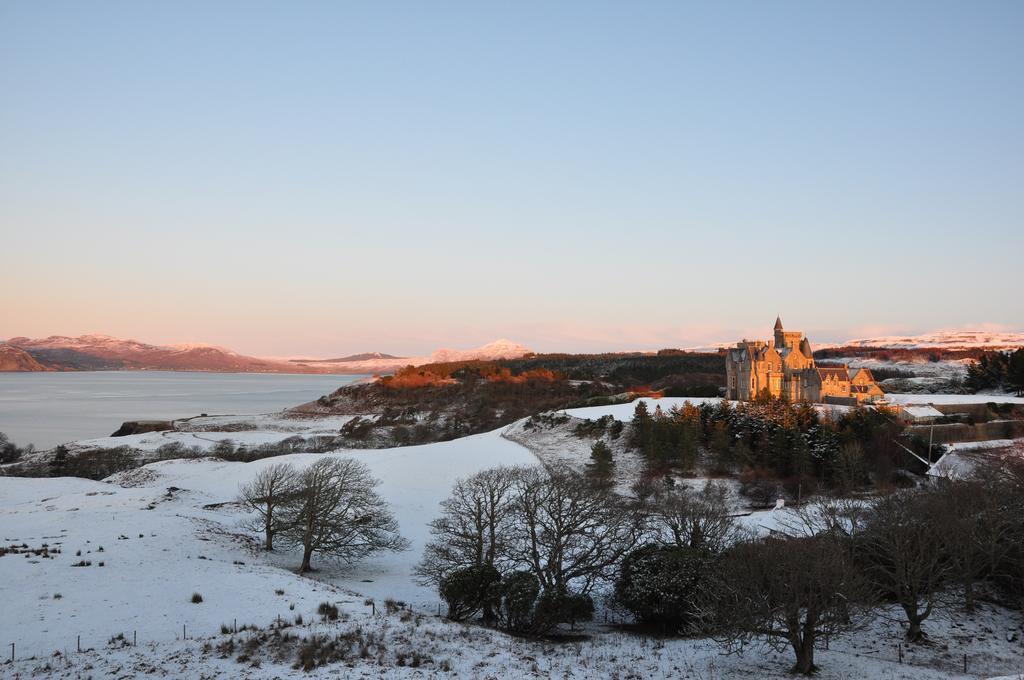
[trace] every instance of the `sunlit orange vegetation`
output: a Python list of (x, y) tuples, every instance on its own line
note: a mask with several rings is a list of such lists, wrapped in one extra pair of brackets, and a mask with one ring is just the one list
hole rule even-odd
[(399, 370), (393, 376), (386, 376), (380, 379), (381, 383), (388, 387), (396, 389), (410, 389), (435, 386), (455, 384), (457, 381), (450, 377), (439, 375), (427, 369), (420, 367), (409, 366)]
[(561, 375), (549, 369), (532, 369), (514, 374), (511, 369), (491, 362), (459, 362), (458, 363), (430, 364), (417, 367), (409, 366), (399, 370), (394, 375), (380, 378), (380, 383), (392, 389), (410, 389), (458, 384), (462, 380), (485, 380), (489, 383), (519, 385), (529, 383), (554, 383), (565, 379)]
[(486, 379), (490, 382), (496, 382), (516, 384), (522, 384), (533, 381), (554, 382), (561, 378), (556, 373), (547, 369), (538, 369), (528, 370), (518, 374), (513, 375), (509, 368), (503, 367), (492, 373), (485, 375)]
[(642, 397), (658, 399), (664, 397), (664, 390), (656, 390), (647, 385), (640, 385), (638, 386), (631, 387), (626, 391), (631, 397), (636, 398)]
[(688, 401), (681, 406), (676, 405), (671, 408), (669, 412), (672, 417), (677, 420), (681, 420), (691, 422), (699, 422), (701, 417), (701, 409)]

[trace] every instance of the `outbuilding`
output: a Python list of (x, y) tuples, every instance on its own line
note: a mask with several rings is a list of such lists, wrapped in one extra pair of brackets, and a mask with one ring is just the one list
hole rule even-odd
[(906, 423), (915, 424), (927, 424), (932, 423), (944, 415), (942, 412), (930, 405), (901, 405), (897, 415), (898, 419)]

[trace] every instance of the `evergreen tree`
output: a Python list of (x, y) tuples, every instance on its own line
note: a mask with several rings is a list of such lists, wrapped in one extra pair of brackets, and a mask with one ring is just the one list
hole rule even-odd
[(631, 443), (634, 448), (638, 448), (644, 456), (649, 458), (654, 455), (654, 446), (655, 442), (654, 431), (654, 421), (649, 412), (646, 402), (640, 399), (635, 407), (632, 428)]
[(589, 472), (592, 479), (595, 483), (606, 484), (611, 480), (614, 472), (614, 462), (611, 449), (604, 441), (599, 440), (592, 445), (591, 454), (591, 462), (589, 468)]
[(1007, 375), (1007, 381), (1016, 391), (1018, 396), (1024, 395), (1024, 348), (1019, 348), (1010, 355), (1008, 360)]
[(50, 476), (57, 477), (63, 476), (68, 463), (68, 449), (63, 445), (59, 445), (54, 450), (54, 457), (49, 461)]
[(976, 392), (983, 389), (1002, 387), (1008, 382), (1011, 356), (1009, 352), (993, 351), (982, 354), (980, 358), (968, 367), (968, 374), (964, 384)]

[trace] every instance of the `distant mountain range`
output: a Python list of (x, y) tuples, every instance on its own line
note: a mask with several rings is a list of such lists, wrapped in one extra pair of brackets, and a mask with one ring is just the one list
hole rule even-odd
[[(518, 358), (533, 353), (530, 349), (513, 341), (502, 339), (474, 349), (463, 350), (442, 348), (427, 356), (403, 357), (377, 352), (369, 352), (334, 358), (264, 358), (243, 355), (223, 347), (201, 344), (155, 345), (101, 335), (85, 335), (76, 337), (56, 336), (40, 339), (16, 337), (0, 343), (0, 372), (111, 370), (152, 370), (332, 374), (371, 374), (392, 372), (405, 366), (431, 363)], [(814, 349), (842, 347), (908, 349), (956, 349), (967, 348), (1006, 349), (1024, 346), (1024, 332), (947, 330), (912, 336), (886, 336), (851, 340), (844, 343), (814, 343)], [(689, 349), (693, 351), (715, 352), (734, 343), (724, 343)]]
[(292, 362), (319, 363), (340, 363), (361, 361), (382, 360), (392, 360), (401, 359), (402, 357), (376, 352), (367, 352), (339, 358), (327, 359), (291, 359)]
[[(822, 343), (812, 341), (813, 350), (820, 350), (844, 347), (894, 349), (946, 349), (950, 350), (963, 349), (1013, 349), (1024, 346), (1024, 332), (989, 331), (977, 330), (941, 330), (913, 336), (882, 336), (849, 340), (844, 342)], [(732, 341), (687, 348), (687, 351), (700, 352), (715, 352), (735, 346), (736, 341)]]
[(841, 346), (890, 348), (895, 349), (924, 349), (935, 348), (950, 349), (973, 348), (996, 349), (1010, 349), (1024, 346), (1024, 332), (1014, 332), (971, 330), (942, 330), (914, 336), (885, 336), (851, 340), (841, 344)]
[(477, 360), (489, 360), (518, 358), (533, 352), (527, 347), (506, 339), (501, 339), (478, 348), (466, 350), (459, 350), (446, 348), (438, 349), (429, 356), (413, 357), (395, 357), (384, 354), (375, 353), (345, 357), (340, 359), (320, 360), (296, 359), (290, 361), (292, 365), (314, 368), (329, 367), (333, 369), (319, 372), (344, 373), (377, 373), (393, 371), (404, 366), (425, 364)]
[(440, 349), (426, 357), (398, 357), (378, 352), (362, 353), (334, 359), (283, 359), (246, 356), (219, 346), (200, 344), (174, 345), (154, 345), (102, 335), (85, 335), (76, 337), (56, 336), (40, 339), (16, 337), (0, 343), (0, 371), (166, 370), (187, 371), (339, 374), (367, 374), (387, 372), (409, 365), (417, 365), (438, 361), (454, 361), (480, 359), (516, 358), (531, 352), (528, 348), (507, 340), (500, 340), (476, 349), (464, 350)]

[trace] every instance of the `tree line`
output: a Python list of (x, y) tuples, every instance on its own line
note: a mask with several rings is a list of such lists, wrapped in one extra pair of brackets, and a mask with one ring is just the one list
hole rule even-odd
[(30, 454), (34, 451), (34, 447), (30, 444), (22, 447), (9, 440), (8, 436), (4, 433), (0, 431), (0, 464), (8, 464), (16, 462), (24, 455)]
[(1014, 351), (992, 351), (983, 353), (977, 360), (969, 365), (965, 386), (975, 392), (984, 389), (1014, 389), (1018, 396), (1024, 395), (1024, 348), (1019, 348)]
[(902, 436), (904, 427), (878, 411), (856, 408), (829, 418), (822, 418), (813, 404), (765, 398), (733, 405), (725, 401), (695, 405), (688, 403), (665, 412), (658, 406), (652, 414), (645, 401), (637, 401), (628, 440), (632, 448), (643, 455), (650, 475), (659, 475), (674, 471), (684, 473), (691, 472), (706, 451), (707, 457), (704, 461), (715, 475), (739, 473), (745, 482), (756, 482), (769, 478), (782, 480), (794, 489), (812, 490), (822, 485), (835, 489), (848, 490), (863, 486), (872, 480), (884, 485), (891, 483), (897, 470), (916, 464), (904, 447), (924, 455), (928, 443)]
[(729, 511), (724, 487), (711, 483), (696, 491), (665, 486), (645, 498), (623, 498), (579, 475), (533, 468), (492, 468), (457, 483), (431, 526), (432, 537), (415, 572), (423, 583), (436, 586), (454, 620), (477, 618), (487, 625), (522, 634), (544, 635), (593, 616), (595, 591), (611, 590), (614, 605), (629, 611), (637, 623), (662, 633), (711, 637), (729, 649), (760, 640), (793, 653), (795, 673), (810, 674), (816, 669), (814, 653), (824, 638), (859, 629), (884, 611), (901, 613), (909, 642), (926, 639), (926, 621), (935, 610), (957, 604), (972, 612), (981, 591), (1019, 608), (1024, 602), (1024, 464), (1016, 462), (965, 481), (944, 480), (870, 499), (827, 498), (792, 513), (785, 530), (761, 537), (741, 527)]

